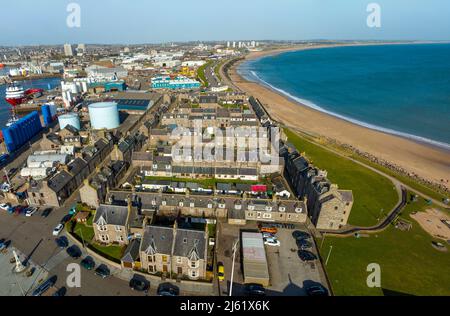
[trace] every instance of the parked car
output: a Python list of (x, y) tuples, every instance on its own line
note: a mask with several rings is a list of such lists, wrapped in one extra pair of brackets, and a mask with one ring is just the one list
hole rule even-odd
[(297, 245), (301, 250), (305, 250), (310, 249), (312, 248), (313, 244), (307, 240), (303, 239), (298, 239), (297, 241)]
[(54, 236), (58, 236), (64, 228), (64, 225), (60, 223), (60, 224), (57, 225), (53, 230), (52, 235)]
[(313, 285), (315, 286), (306, 287), (306, 291), (308, 296), (329, 296), (328, 291), (324, 286), (320, 285)]
[(41, 214), (42, 217), (48, 217), (49, 215), (52, 211), (52, 209), (50, 208), (46, 208)]
[(274, 238), (275, 236), (274, 234), (265, 232), (263, 234), (262, 232), (263, 238)]
[(218, 265), (217, 270), (218, 280), (220, 281), (224, 281), (225, 279), (225, 271), (223, 263), (219, 262)]
[(280, 244), (281, 244), (279, 240), (275, 238), (265, 238), (264, 240), (264, 244), (270, 246), (280, 246)]
[(91, 270), (95, 268), (95, 262), (92, 257), (88, 256), (82, 260), (80, 265), (87, 270)]
[(0, 209), (5, 211), (9, 211), (10, 207), (11, 207), (10, 205), (5, 203), (6, 204), (0, 204)]
[(70, 246), (72, 247), (67, 248), (67, 250), (66, 251), (71, 258), (76, 259), (80, 258), (82, 254), (81, 250), (75, 245)]
[(305, 250), (299, 250), (298, 253), (299, 258), (303, 261), (312, 261), (317, 259), (317, 256), (313, 253), (309, 251)]
[(160, 284), (159, 288), (158, 286), (157, 294), (160, 296), (179, 296), (179, 288), (169, 283), (163, 283), (165, 284)]
[(26, 211), (25, 215), (28, 217), (30, 217), (35, 214), (38, 210), (38, 208), (34, 207), (30, 207), (26, 209)]
[(68, 214), (66, 215), (62, 218), (60, 222), (61, 224), (65, 224), (71, 220), (72, 219), (72, 215)]
[(0, 251), (7, 248), (8, 245), (6, 240), (4, 239), (0, 239)]
[(294, 238), (298, 240), (299, 239), (310, 239), (311, 237), (311, 235), (309, 233), (302, 231), (297, 230), (292, 233), (293, 238)]
[(134, 290), (142, 292), (148, 292), (149, 288), (149, 284), (148, 281), (145, 281), (141, 279), (133, 278), (130, 281), (129, 285), (132, 290)]
[(56, 282), (57, 277), (55, 276), (54, 276), (50, 278), (42, 284), (32, 292), (32, 296), (40, 296), (50, 289), (52, 287), (53, 287)]
[(95, 274), (103, 278), (110, 276), (110, 271), (108, 267), (104, 264), (100, 264), (95, 270)]
[(278, 228), (272, 227), (261, 227), (260, 230), (263, 234), (264, 233), (276, 234), (278, 230), (276, 229)]
[(244, 290), (246, 295), (249, 296), (266, 296), (265, 289), (262, 285), (258, 284), (246, 284)]
[(59, 248), (64, 249), (69, 246), (69, 242), (67, 238), (68, 237), (63, 236), (60, 237), (55, 239), (55, 241), (57, 245)]

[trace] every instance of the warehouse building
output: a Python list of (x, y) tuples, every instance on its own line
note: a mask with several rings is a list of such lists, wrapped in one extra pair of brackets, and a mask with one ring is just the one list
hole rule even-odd
[(270, 280), (268, 266), (264, 244), (262, 234), (260, 233), (242, 232), (241, 236), (243, 259), (243, 263), (244, 283), (247, 284), (253, 283), (260, 284), (267, 288)]

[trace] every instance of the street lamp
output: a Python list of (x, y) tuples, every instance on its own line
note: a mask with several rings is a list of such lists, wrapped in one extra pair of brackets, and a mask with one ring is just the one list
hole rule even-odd
[(234, 269), (236, 254), (238, 244), (239, 240), (240, 239), (236, 239), (235, 243), (233, 245), (233, 253), (232, 270), (231, 274), (230, 287), (229, 296), (232, 296), (233, 281), (234, 277)]

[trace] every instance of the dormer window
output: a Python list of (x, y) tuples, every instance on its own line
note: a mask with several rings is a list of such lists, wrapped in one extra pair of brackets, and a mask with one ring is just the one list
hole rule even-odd
[(303, 208), (301, 207), (297, 207), (295, 210), (295, 212), (299, 213), (303, 213)]
[(248, 210), (252, 210), (251, 211), (255, 210), (255, 206), (253, 205), (248, 205)]
[(156, 206), (156, 200), (153, 199), (151, 202), (152, 206)]
[(167, 204), (167, 202), (168, 201), (164, 200), (160, 203), (164, 206), (168, 205)]
[(266, 206), (265, 209), (267, 212), (271, 212), (272, 211), (272, 207), (270, 206)]
[(208, 203), (207, 206), (210, 210), (213, 206), (212, 203)]
[(225, 204), (221, 203), (217, 206), (219, 206), (219, 208), (224, 209), (225, 208)]
[(285, 212), (286, 210), (285, 206), (280, 206), (279, 209), (280, 212)]
[(179, 202), (179, 207), (183, 207), (184, 206), (184, 202), (182, 201)]
[(195, 207), (195, 203), (194, 202), (190, 202), (190, 207), (193, 208)]
[(235, 209), (237, 210), (241, 210), (242, 209), (242, 205), (240, 204), (235, 204)]

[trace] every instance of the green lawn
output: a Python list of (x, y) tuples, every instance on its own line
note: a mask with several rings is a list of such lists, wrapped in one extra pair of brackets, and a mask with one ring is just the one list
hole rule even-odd
[(349, 189), (353, 191), (354, 203), (349, 220), (349, 224), (360, 226), (371, 226), (377, 224), (381, 213), (385, 215), (395, 206), (398, 201), (398, 196), (392, 182), (388, 179), (370, 170), (336, 154), (320, 147), (288, 130), (284, 130), (289, 140), (300, 152), (304, 152), (308, 159), (319, 168), (327, 170), (329, 180), (338, 185), (340, 189)]
[[(87, 225), (79, 223), (76, 223), (75, 228), (74, 226), (73, 234), (80, 242), (84, 242), (85, 245), (94, 250), (99, 254), (104, 256), (111, 260), (119, 262), (122, 257), (125, 247), (116, 245), (106, 246), (102, 246), (94, 242), (93, 237), (94, 239), (94, 231), (92, 227), (92, 224), (94, 216), (91, 216), (87, 221)], [(69, 222), (67, 228), (71, 227)], [(70, 231), (70, 229), (67, 230)]]
[[(449, 272), (450, 250), (446, 252), (441, 252), (434, 249), (430, 244), (434, 239), (423, 230), (416, 221), (408, 215), (413, 211), (419, 211), (427, 208), (424, 198), (420, 198), (417, 202), (410, 202), (402, 212), (401, 217), (411, 222), (413, 226), (410, 231), (404, 232), (397, 229), (392, 225), (383, 232), (358, 238), (352, 237), (326, 237), (321, 250), (322, 258), (326, 258), (332, 245), (332, 251), (326, 269), (335, 295), (383, 295), (383, 289), (407, 294), (420, 295), (450, 295), (450, 276)], [(368, 263), (378, 263), (381, 268), (381, 288), (369, 288), (366, 284), (366, 279), (370, 272), (366, 272)], [(321, 240), (317, 240), (320, 246)]]
[(213, 62), (211, 61), (208, 62), (201, 66), (197, 69), (197, 76), (206, 88), (207, 87), (209, 86), (209, 84), (207, 80), (205, 75), (205, 71), (206, 67), (207, 67)]

